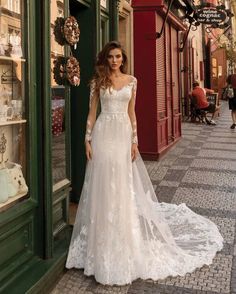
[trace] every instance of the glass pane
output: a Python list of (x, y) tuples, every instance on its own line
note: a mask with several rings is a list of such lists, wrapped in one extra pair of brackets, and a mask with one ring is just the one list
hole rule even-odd
[(100, 33), (100, 48), (102, 49), (108, 41), (108, 20), (106, 18), (102, 18), (101, 20)]
[(62, 180), (66, 178), (66, 155), (65, 132), (65, 87), (57, 85), (54, 79), (53, 74), (53, 62), (57, 57), (65, 55), (64, 46), (59, 45), (55, 40), (54, 32), (55, 22), (58, 17), (64, 17), (64, 1), (51, 0), (51, 87), (52, 107), (51, 111), (52, 115), (52, 162), (53, 184), (55, 184)]
[(0, 7), (0, 71), (0, 188), (0, 211), (7, 209), (27, 196), (28, 188), (25, 180), (26, 172), (26, 140), (25, 127), (27, 123), (25, 113), (25, 63), (23, 42), (24, 36), (24, 25), (23, 20), (25, 19), (23, 5), (24, 0), (2, 0)]

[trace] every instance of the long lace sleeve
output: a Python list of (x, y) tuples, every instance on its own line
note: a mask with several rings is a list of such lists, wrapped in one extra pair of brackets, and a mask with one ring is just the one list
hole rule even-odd
[(134, 79), (133, 82), (132, 95), (131, 99), (129, 103), (129, 107), (128, 111), (132, 127), (132, 143), (138, 145), (137, 125), (137, 122), (135, 112), (135, 104), (136, 98), (137, 84), (137, 80), (136, 78), (132, 78)]
[(99, 98), (98, 95), (95, 90), (95, 85), (93, 82), (90, 87), (90, 95), (89, 108), (89, 112), (86, 125), (85, 140), (85, 142), (91, 142), (92, 138), (92, 131), (94, 124), (96, 120), (96, 116), (98, 101)]

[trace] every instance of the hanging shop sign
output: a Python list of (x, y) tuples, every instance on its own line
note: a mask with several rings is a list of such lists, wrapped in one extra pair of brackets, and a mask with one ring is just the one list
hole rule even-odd
[(204, 24), (220, 24), (224, 22), (226, 20), (227, 16), (226, 12), (222, 10), (219, 9), (215, 8), (204, 8), (197, 10), (197, 21)]
[[(231, 9), (226, 9), (226, 7), (224, 4), (216, 6), (210, 3), (202, 3), (204, 4), (194, 6), (194, 10), (186, 10), (184, 18), (189, 24), (188, 29), (182, 42), (182, 46), (179, 48), (181, 52), (184, 49), (190, 30), (197, 30), (197, 27), (204, 23), (205, 26), (205, 31), (215, 29), (217, 28), (227, 30), (225, 29), (229, 28), (231, 23), (230, 20), (234, 15), (230, 10)], [(157, 38), (160, 34), (161, 33), (157, 33)], [(171, 4), (173, 0), (170, 2)]]
[(202, 23), (212, 28), (219, 28), (223, 29), (229, 26), (230, 24), (230, 19), (234, 16), (230, 10), (231, 9), (226, 9), (225, 5), (212, 6), (212, 4), (206, 3), (199, 6), (196, 6), (196, 9), (193, 15), (193, 17), (194, 21), (198, 24)]

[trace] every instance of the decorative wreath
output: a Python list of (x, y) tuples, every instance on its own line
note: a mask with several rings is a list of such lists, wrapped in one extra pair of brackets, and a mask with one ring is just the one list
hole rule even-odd
[(62, 17), (57, 17), (57, 19), (55, 21), (54, 25), (54, 29), (53, 34), (54, 32), (56, 42), (62, 46), (66, 43), (66, 40), (64, 34), (64, 29), (65, 19)]
[(65, 68), (67, 60), (67, 58), (60, 56), (58, 56), (54, 61), (54, 66), (53, 70), (54, 78), (55, 82), (59, 85), (65, 85), (67, 80), (66, 76), (66, 72)]
[(68, 45), (74, 46), (78, 43), (79, 39), (80, 33), (79, 25), (77, 21), (74, 16), (70, 16), (65, 19), (61, 17), (57, 18), (54, 24), (54, 30), (55, 40), (61, 45), (70, 44)]
[(79, 26), (77, 21), (74, 16), (69, 16), (65, 21), (64, 28), (64, 32), (65, 38), (68, 44), (69, 44), (72, 46), (78, 43), (80, 34), (80, 31)]
[(53, 70), (54, 78), (55, 82), (59, 85), (67, 85), (67, 84), (75, 86), (79, 86), (80, 82), (80, 68), (79, 63), (76, 58), (72, 56), (70, 57), (66, 57), (58, 56), (54, 61), (54, 66)]
[(67, 79), (71, 85), (75, 86), (79, 86), (80, 82), (80, 68), (78, 60), (74, 57), (72, 56), (67, 59), (66, 67)]

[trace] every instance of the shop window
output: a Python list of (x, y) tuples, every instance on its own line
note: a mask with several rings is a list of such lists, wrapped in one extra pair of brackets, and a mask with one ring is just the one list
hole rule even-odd
[[(0, 34), (1, 38), (0, 45), (0, 188), (0, 212), (12, 206), (16, 203), (27, 197), (28, 191), (26, 176), (26, 127), (27, 123), (26, 106), (26, 97), (25, 84), (26, 80), (25, 71), (25, 62), (26, 62), (22, 40), (24, 35), (24, 25), (23, 21), (25, 17), (23, 14), (19, 16), (13, 13), (9, 19), (9, 11), (2, 9), (0, 17)], [(20, 13), (20, 6), (23, 5), (23, 1), (8, 1), (1, 1), (0, 9), (5, 8), (14, 12)]]
[(66, 91), (65, 86), (62, 85), (58, 86), (54, 79), (53, 72), (54, 60), (59, 56), (65, 56), (65, 51), (64, 46), (59, 45), (55, 40), (55, 37), (53, 33), (56, 17), (64, 17), (64, 2), (62, 1), (52, 0), (51, 3), (51, 118), (52, 124), (51, 128), (52, 142), (52, 171), (53, 183), (54, 185), (60, 182), (66, 178), (66, 128), (65, 124), (66, 114), (65, 108), (66, 106), (66, 102), (65, 95)]
[(218, 76), (217, 60), (216, 58), (212, 58), (212, 78), (217, 78)]
[(218, 78), (221, 78), (223, 75), (223, 69), (222, 65), (219, 65), (218, 68)]

